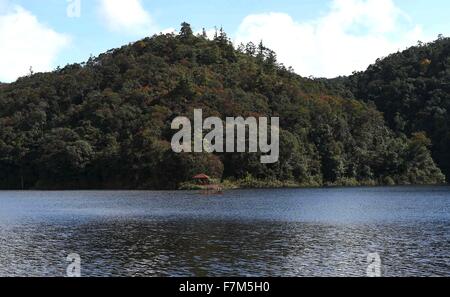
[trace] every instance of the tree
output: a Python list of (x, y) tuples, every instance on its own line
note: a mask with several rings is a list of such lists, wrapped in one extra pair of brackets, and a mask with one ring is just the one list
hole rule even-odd
[(205, 28), (202, 28), (202, 37), (206, 39), (208, 38), (208, 36)]
[(341, 79), (335, 86), (340, 94), (349, 91), (353, 97), (366, 102), (374, 102), (377, 108), (384, 113), (387, 123), (395, 132), (409, 135), (423, 131), (428, 134), (432, 142), (431, 150), (433, 157), (448, 178), (450, 174), (450, 142), (448, 141), (450, 133), (450, 94), (448, 73), (450, 69), (449, 57), (450, 49), (450, 38), (439, 37), (434, 43), (421, 43), (404, 51), (393, 54), (383, 59), (379, 59), (364, 72), (356, 73), (350, 77)]
[(194, 36), (193, 33), (191, 26), (191, 25), (185, 22), (184, 21), (181, 25), (180, 33), (179, 35), (182, 39), (186, 40), (192, 38)]

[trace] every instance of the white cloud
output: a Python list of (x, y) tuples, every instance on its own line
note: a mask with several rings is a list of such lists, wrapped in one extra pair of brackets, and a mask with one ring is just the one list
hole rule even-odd
[(7, 82), (11, 82), (20, 76), (27, 75), (31, 66), (35, 72), (48, 71), (52, 69), (56, 58), (60, 51), (70, 43), (70, 38), (66, 35), (55, 32), (54, 30), (39, 22), (37, 18), (28, 11), (17, 5), (10, 5), (5, 1), (0, 1), (0, 81)]
[(108, 28), (113, 31), (138, 35), (148, 35), (157, 32), (157, 27), (152, 17), (144, 8), (140, 0), (100, 0), (99, 12), (103, 20)]
[(168, 29), (161, 30), (161, 32), (159, 33), (164, 34), (176, 34), (179, 32), (174, 28), (166, 28)]
[(273, 13), (249, 15), (241, 23), (236, 36), (236, 43), (252, 41), (257, 42), (263, 40), (264, 44), (277, 52), (279, 60), (287, 66), (293, 66), (296, 72), (304, 76), (331, 77), (350, 74), (354, 71), (365, 69), (378, 58), (382, 57), (415, 44), (419, 40), (427, 41), (420, 26), (412, 24), (406, 15), (396, 6), (392, 0), (333, 0), (330, 9), (327, 14), (315, 20), (304, 22), (297, 22), (290, 15), (283, 13)]
[(206, 37), (211, 40), (214, 39), (215, 35), (217, 34), (218, 30), (217, 28), (210, 28), (206, 29), (207, 28), (200, 30), (194, 32), (194, 35), (203, 35), (204, 31), (205, 29)]

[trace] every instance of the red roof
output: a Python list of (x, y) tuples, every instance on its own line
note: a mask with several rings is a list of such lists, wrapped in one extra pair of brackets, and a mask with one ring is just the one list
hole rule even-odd
[(199, 174), (195, 176), (194, 175), (193, 179), (208, 180), (211, 178), (205, 174)]

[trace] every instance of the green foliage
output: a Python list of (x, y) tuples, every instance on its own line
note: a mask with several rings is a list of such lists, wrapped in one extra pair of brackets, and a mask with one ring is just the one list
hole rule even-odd
[(432, 141), (431, 151), (434, 158), (446, 175), (450, 177), (450, 43), (450, 38), (444, 38), (440, 36), (438, 40), (432, 43), (426, 44), (421, 43), (400, 53), (393, 54), (384, 59), (379, 60), (364, 72), (358, 73), (348, 78), (341, 78), (334, 80), (331, 85), (338, 94), (350, 94), (355, 98), (361, 99), (367, 102), (374, 102), (377, 108), (384, 113), (387, 122), (392, 129), (399, 134), (411, 135), (416, 132), (425, 131)]
[[(385, 125), (383, 116), (373, 105), (352, 99), (353, 89), (334, 82), (306, 79), (296, 75), (277, 62), (275, 53), (260, 44), (256, 46), (250, 43), (236, 50), (223, 30), (218, 31), (214, 39), (210, 40), (204, 36), (194, 36), (189, 25), (184, 23), (179, 35), (170, 34), (156, 35), (90, 59), (87, 63), (70, 65), (50, 73), (39, 73), (18, 79), (15, 83), (0, 85), (0, 188), (110, 188), (171, 189), (187, 184), (193, 175), (202, 172), (231, 185), (246, 187), (257, 186), (305, 186), (418, 183), (442, 183), (443, 176), (432, 159), (428, 148), (430, 144), (424, 134), (415, 134), (411, 139), (394, 133)], [(170, 128), (172, 119), (183, 114), (192, 118), (193, 108), (202, 108), (205, 116), (217, 116), (223, 119), (228, 116), (279, 116), (281, 121), (280, 148), (280, 160), (277, 164), (262, 165), (258, 154), (176, 154), (171, 151), (170, 142), (174, 132)], [(437, 58), (430, 56), (431, 63), (425, 62), (417, 68), (418, 73), (434, 71)], [(397, 119), (398, 125), (408, 127), (412, 125), (407, 115), (398, 110)], [(449, 95), (435, 90), (433, 100), (439, 103)], [(448, 125), (448, 117), (445, 112), (442, 117), (435, 118), (436, 123)], [(442, 148), (433, 138), (433, 147)], [(433, 107), (433, 115), (442, 114), (438, 110)]]

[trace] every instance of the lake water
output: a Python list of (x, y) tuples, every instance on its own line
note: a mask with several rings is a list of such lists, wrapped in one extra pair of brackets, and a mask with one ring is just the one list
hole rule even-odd
[(83, 276), (365, 276), (368, 265), (368, 253), (379, 253), (382, 276), (450, 276), (450, 187), (394, 187), (384, 188), (246, 190), (230, 191), (218, 196), (206, 196), (196, 192), (106, 191), (52, 192), (0, 192), (0, 276), (65, 276), (68, 263), (66, 256), (76, 252), (81, 258), (81, 272)]

